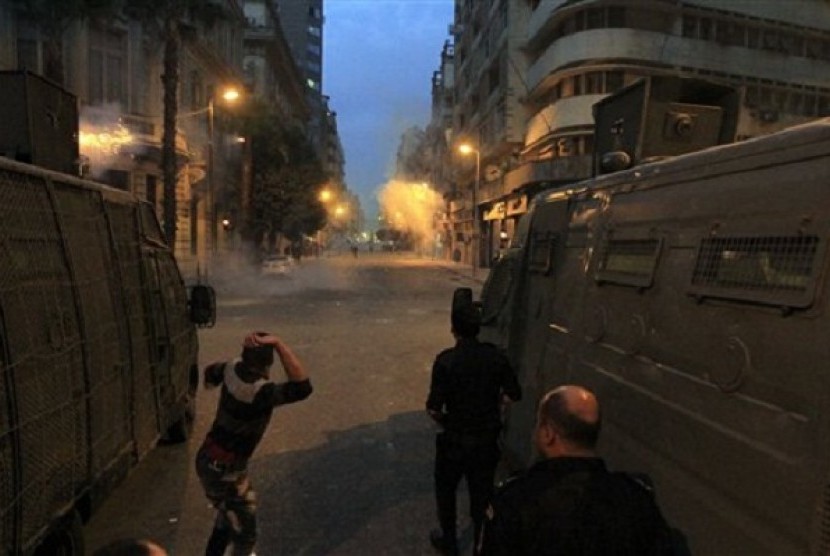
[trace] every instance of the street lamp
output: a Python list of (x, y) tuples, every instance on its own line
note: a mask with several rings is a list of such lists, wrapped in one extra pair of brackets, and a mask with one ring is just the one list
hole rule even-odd
[(473, 248), (471, 265), (472, 267), (472, 276), (475, 277), (478, 263), (478, 254), (479, 250), (478, 239), (479, 216), (477, 199), (480, 183), (480, 151), (468, 144), (461, 144), (458, 148), (459, 152), (464, 155), (475, 154), (476, 161), (474, 187), (472, 193), (473, 215), (473, 223), (472, 242)]
[[(215, 104), (215, 99), (213, 94), (209, 100), (207, 109), (208, 117), (208, 146), (207, 175), (209, 236), (211, 241), (211, 250), (214, 255), (217, 252), (218, 244), (218, 225), (214, 170), (215, 146), (214, 120)], [(232, 87), (228, 87), (222, 91), (221, 97), (225, 102), (230, 103), (237, 101), (240, 97), (240, 93), (238, 89)]]

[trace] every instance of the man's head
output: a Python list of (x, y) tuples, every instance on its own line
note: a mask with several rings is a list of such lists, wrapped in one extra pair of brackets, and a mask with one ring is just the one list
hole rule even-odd
[(479, 310), (474, 305), (463, 305), (453, 309), (451, 316), (452, 333), (456, 336), (462, 338), (474, 338), (479, 334), (481, 318)]
[[(261, 345), (263, 346), (244, 347), (241, 355), (242, 361), (246, 367), (262, 371), (267, 371), (274, 362), (273, 346), (269, 345)], [(262, 332), (257, 332), (256, 336), (264, 336), (268, 333)]]
[(167, 552), (157, 544), (149, 540), (137, 539), (122, 539), (110, 543), (103, 547), (96, 550), (92, 556), (167, 556)]
[(565, 385), (557, 388), (547, 393), (539, 403), (534, 439), (537, 448), (545, 458), (568, 456), (593, 456), (601, 426), (601, 415), (599, 405), (593, 393), (583, 387), (572, 385)]

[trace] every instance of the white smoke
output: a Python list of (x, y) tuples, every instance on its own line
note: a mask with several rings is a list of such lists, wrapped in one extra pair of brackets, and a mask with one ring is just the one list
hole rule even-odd
[(116, 166), (124, 146), (135, 141), (129, 130), (123, 123), (121, 118), (122, 112), (119, 103), (111, 103), (99, 106), (85, 106), (81, 112), (79, 126), (79, 153), (88, 165), (92, 176), (99, 178), (103, 175), (105, 171)]
[(408, 233), (412, 236), (418, 248), (427, 251), (433, 244), (435, 233), (435, 216), (442, 206), (442, 196), (427, 184), (422, 182), (408, 182), (397, 180), (392, 180), (383, 186), (378, 195), (378, 200), (381, 212), (391, 228)]

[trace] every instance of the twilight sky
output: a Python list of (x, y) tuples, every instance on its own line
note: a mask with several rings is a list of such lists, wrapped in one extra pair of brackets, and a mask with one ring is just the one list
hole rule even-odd
[(337, 113), (338, 127), (345, 154), (346, 182), (350, 190), (359, 194), (369, 227), (377, 214), (377, 193), (391, 175), (401, 132), (414, 125), (424, 128), (429, 122), (431, 107), (431, 74), (439, 68), (441, 50), (448, 36), (448, 27), (453, 21), (454, 0), (324, 0), (324, 17), (323, 93), (330, 97), (330, 108)]

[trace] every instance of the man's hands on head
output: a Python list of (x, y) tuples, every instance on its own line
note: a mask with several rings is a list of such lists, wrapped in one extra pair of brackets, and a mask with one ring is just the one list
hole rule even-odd
[(281, 342), (278, 337), (271, 334), (254, 332), (246, 336), (243, 343), (244, 347), (259, 347), (269, 345), (275, 347)]

